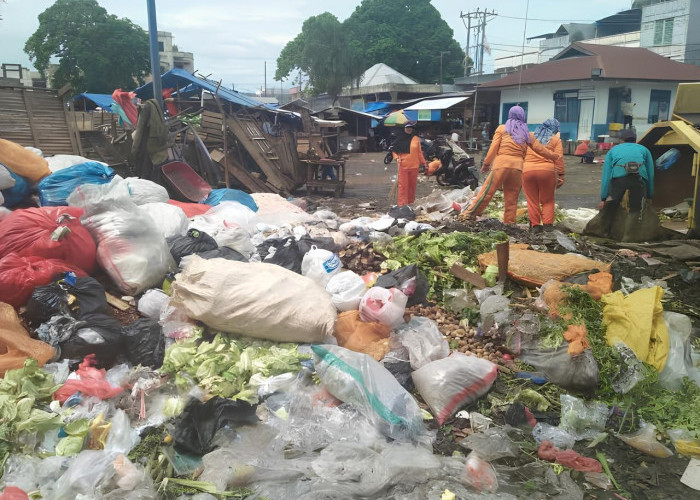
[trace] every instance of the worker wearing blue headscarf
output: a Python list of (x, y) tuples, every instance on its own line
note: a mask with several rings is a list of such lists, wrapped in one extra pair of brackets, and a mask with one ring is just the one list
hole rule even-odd
[(549, 230), (553, 228), (555, 213), (555, 189), (564, 184), (564, 166), (562, 145), (559, 135), (560, 124), (556, 119), (550, 118), (537, 127), (534, 133), (535, 138), (549, 151), (558, 155), (559, 159), (555, 160), (541, 155), (532, 148), (528, 148), (523, 165), (522, 187), (526, 197), (531, 231), (537, 233), (542, 232), (543, 228)]

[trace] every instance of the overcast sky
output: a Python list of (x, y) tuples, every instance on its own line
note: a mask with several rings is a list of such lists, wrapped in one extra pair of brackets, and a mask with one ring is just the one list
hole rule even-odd
[[(158, 30), (172, 32), (179, 50), (194, 53), (196, 69), (229, 87), (233, 84), (239, 91), (254, 91), (263, 85), (264, 64), (267, 60), (267, 89), (280, 84), (272, 81), (276, 60), (284, 45), (298, 34), (304, 19), (328, 10), (342, 21), (350, 15), (360, 0), (265, 0), (259, 1), (221, 0), (156, 0)], [(455, 39), (464, 47), (466, 43), (466, 30), (459, 13), (481, 8), (496, 9), (499, 15), (487, 24), (486, 35), (494, 58), (520, 52), (525, 24), (527, 0), (433, 0), (433, 4), (455, 32)], [(532, 36), (556, 30), (561, 23), (596, 20), (630, 7), (632, 0), (530, 0), (526, 35)], [(20, 63), (33, 69), (23, 49), (25, 42), (38, 26), (37, 15), (53, 4), (53, 0), (5, 0), (4, 4), (0, 2), (0, 63)], [(128, 18), (147, 29), (146, 0), (97, 0), (109, 13)], [(487, 59), (487, 70), (492, 68)], [(436, 55), (441, 48), (435, 47)]]

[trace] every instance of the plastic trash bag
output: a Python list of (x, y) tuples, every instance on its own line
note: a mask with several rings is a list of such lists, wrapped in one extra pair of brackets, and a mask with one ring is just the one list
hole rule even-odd
[(166, 293), (159, 289), (152, 289), (146, 291), (141, 297), (138, 302), (138, 310), (144, 317), (159, 319), (165, 310), (169, 301), (169, 297)]
[(462, 407), (476, 400), (486, 394), (490, 389), (497, 376), (497, 367), (494, 363), (474, 356), (470, 356), (454, 351), (449, 357), (431, 362), (413, 372), (412, 377), (416, 388), (431, 409), (440, 426)]
[(570, 433), (576, 440), (589, 439), (595, 438), (600, 432), (604, 431), (609, 414), (609, 409), (605, 403), (593, 401), (587, 402), (573, 396), (566, 394), (560, 395), (561, 409), (561, 416), (560, 427)]
[(64, 276), (59, 280), (44, 286), (37, 287), (33, 292), (31, 298), (27, 304), (26, 316), (32, 326), (37, 326), (48, 321), (55, 315), (69, 315), (79, 319), (90, 314), (108, 312), (108, 305), (106, 299), (104, 287), (96, 280), (90, 277), (79, 277), (74, 279), (70, 276)]
[(422, 317), (413, 317), (410, 322), (396, 331), (397, 335), (402, 345), (407, 348), (409, 355), (411, 366), (414, 370), (418, 369), (433, 361), (447, 357), (450, 352), (448, 343), (439, 330), (436, 323), (428, 318)]
[(162, 328), (156, 319), (140, 319), (122, 329), (128, 361), (133, 365), (137, 365), (148, 366), (156, 369), (162, 367), (165, 349), (165, 338), (162, 332)]
[(27, 198), (30, 192), (30, 185), (28, 180), (21, 176), (11, 171), (10, 170), (10, 175), (14, 182), (14, 186), (1, 190), (0, 191), (0, 205), (10, 208), (17, 206)]
[(33, 357), (41, 367), (55, 355), (55, 350), (46, 343), (30, 338), (29, 333), (22, 325), (18, 316), (13, 307), (0, 301), (0, 376), (4, 376), (5, 372), (9, 370), (21, 369), (26, 359)]
[(483, 459), (476, 452), (471, 452), (467, 457), (466, 467), (462, 477), (462, 481), (470, 485), (479, 491), (494, 492), (498, 490), (498, 482), (495, 470), (492, 465)]
[(487, 429), (483, 432), (474, 433), (468, 436), (458, 444), (464, 448), (474, 451), (480, 457), (488, 462), (505, 457), (518, 457), (521, 453), (519, 445), (509, 437), (507, 428), (500, 427)]
[(696, 384), (700, 385), (700, 369), (694, 366), (691, 356), (690, 338), (692, 331), (692, 323), (689, 317), (682, 314), (669, 311), (664, 311), (663, 316), (668, 328), (670, 346), (668, 356), (664, 367), (659, 376), (659, 382), (661, 386), (667, 389), (676, 391), (681, 389), (684, 376), (688, 377), (695, 381)]
[(179, 265), (183, 257), (205, 251), (218, 249), (216, 241), (208, 234), (202, 231), (195, 229), (189, 229), (185, 236), (176, 236), (167, 240), (171, 255), (177, 264)]
[(599, 382), (599, 367), (590, 349), (585, 349), (582, 354), (575, 356), (568, 355), (568, 347), (564, 345), (556, 349), (523, 349), (520, 355), (522, 361), (531, 365), (544, 373), (548, 381), (567, 389), (573, 390), (588, 391), (595, 389)]
[(187, 232), (189, 221), (182, 209), (172, 204), (159, 202), (153, 202), (140, 205), (140, 210), (149, 216), (166, 239), (183, 235)]
[(402, 292), (408, 297), (407, 306), (410, 307), (414, 305), (425, 303), (430, 286), (425, 276), (418, 268), (415, 264), (410, 265), (380, 276), (377, 280), (376, 285), (387, 289), (396, 288)]
[(127, 186), (131, 201), (137, 205), (142, 205), (150, 203), (168, 203), (169, 196), (166, 188), (152, 181), (135, 177), (129, 177), (121, 181)]
[(4, 190), (13, 188), (16, 184), (16, 180), (13, 176), (10, 170), (7, 169), (4, 165), (0, 164), (0, 191), (4, 191)]
[(241, 425), (255, 425), (258, 421), (255, 411), (257, 407), (240, 400), (234, 401), (216, 396), (204, 403), (194, 398), (190, 399), (176, 422), (173, 434), (175, 448), (180, 452), (196, 454), (201, 456), (213, 450), (212, 444), (217, 431), (224, 427), (233, 427)]
[(126, 413), (122, 409), (117, 409), (111, 421), (111, 426), (104, 450), (107, 452), (115, 452), (127, 454), (140, 442), (139, 432), (132, 428), (130, 420)]
[(75, 207), (48, 207), (44, 208), (33, 208), (16, 210), (0, 221), (0, 258), (12, 253), (24, 256), (35, 256), (50, 259), (59, 259), (90, 274), (94, 272), (96, 265), (96, 245), (88, 230), (81, 224), (80, 219), (84, 212), (80, 209)]
[(67, 205), (67, 199), (77, 186), (85, 184), (106, 184), (110, 182), (115, 174), (114, 170), (100, 162), (88, 161), (88, 162), (76, 165), (63, 169), (44, 178), (39, 182), (38, 187), (40, 202), (41, 206), (63, 206)]
[(538, 422), (532, 430), (532, 434), (538, 445), (545, 441), (549, 441), (556, 447), (563, 450), (572, 448), (575, 444), (576, 440), (574, 436), (566, 430), (560, 427), (541, 422)]
[(358, 309), (361, 299), (367, 290), (363, 278), (352, 271), (344, 271), (336, 274), (331, 277), (326, 285), (326, 291), (332, 295), (332, 302), (340, 312), (344, 312)]
[(19, 308), (27, 304), (35, 288), (49, 283), (58, 276), (70, 271), (79, 276), (85, 276), (84, 272), (76, 267), (57, 259), (50, 259), (34, 256), (23, 257), (13, 253), (0, 259), (0, 302), (8, 303), (14, 307)]
[(405, 323), (403, 318), (408, 297), (399, 290), (396, 289), (388, 290), (384, 288), (375, 286), (367, 291), (362, 298), (359, 308), (360, 316), (363, 321), (371, 322), (376, 321), (395, 328)]
[(618, 434), (617, 437), (632, 447), (649, 455), (659, 458), (666, 458), (672, 456), (673, 452), (668, 448), (656, 440), (656, 427), (652, 424), (641, 421), (639, 430), (631, 434), (622, 435)]
[(310, 250), (304, 255), (301, 265), (301, 273), (320, 285), (325, 288), (329, 280), (342, 269), (342, 263), (337, 255), (327, 250), (317, 248), (316, 246), (312, 246)]
[(221, 202), (228, 201), (232, 201), (240, 203), (255, 212), (258, 212), (258, 207), (254, 200), (249, 194), (239, 190), (224, 188), (219, 189), (213, 189), (208, 196), (202, 203), (213, 206), (219, 205)]
[(244, 229), (240, 227), (228, 227), (221, 230), (213, 236), (219, 247), (226, 247), (235, 250), (248, 259), (257, 251), (251, 241), (248, 232)]
[(80, 364), (78, 370), (71, 375), (63, 386), (54, 393), (53, 398), (62, 404), (71, 396), (77, 392), (87, 396), (95, 396), (101, 399), (109, 399), (118, 395), (122, 392), (123, 388), (110, 384), (106, 379), (106, 370), (95, 368), (96, 361), (94, 355), (88, 355)]
[(326, 291), (307, 278), (277, 266), (263, 263), (244, 263), (219, 259), (206, 260), (196, 256), (191, 256), (173, 284), (171, 305), (179, 307), (192, 319), (202, 321), (210, 327), (222, 331), (282, 342), (317, 342), (332, 334), (337, 312)]
[(248, 207), (234, 201), (224, 201), (212, 207), (203, 215), (193, 217), (189, 228), (195, 228), (213, 235), (223, 228), (239, 226), (251, 232), (254, 229), (258, 219), (255, 212)]
[(376, 322), (367, 322), (361, 321), (358, 310), (352, 310), (340, 314), (336, 323), (334, 335), (339, 345), (356, 352), (361, 352), (371, 356), (378, 361), (382, 359), (389, 349), (389, 338), (391, 331), (389, 326)]
[(46, 158), (49, 170), (54, 173), (72, 166), (86, 163), (91, 161), (102, 164), (106, 166), (108, 164), (76, 155), (54, 155)]
[(397, 219), (405, 219), (410, 221), (414, 220), (416, 215), (412, 207), (408, 205), (399, 206), (393, 206), (389, 209), (388, 214), (391, 217)]
[(316, 370), (322, 384), (329, 392), (342, 401), (352, 404), (367, 418), (371, 421), (381, 433), (393, 439), (415, 439), (425, 431), (420, 410), (415, 400), (382, 365), (367, 355), (351, 351), (338, 346), (326, 345), (312, 345), (311, 348), (314, 353)]
[(223, 259), (241, 262), (248, 262), (248, 259), (238, 252), (237, 251), (227, 247), (220, 247), (218, 248), (197, 253), (197, 255), (204, 259), (208, 259), (221, 258)]
[(280, 266), (296, 273), (301, 274), (301, 265), (304, 254), (300, 250), (296, 239), (290, 238), (271, 239), (267, 240), (262, 244), (258, 246), (258, 251), (263, 262)]
[(663, 154), (656, 160), (655, 164), (657, 169), (662, 170), (667, 170), (676, 163), (681, 154), (679, 150), (675, 148), (671, 148)]

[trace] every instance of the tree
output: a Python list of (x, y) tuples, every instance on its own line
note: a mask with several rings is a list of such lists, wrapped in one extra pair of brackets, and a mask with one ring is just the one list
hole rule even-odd
[(110, 14), (94, 0), (57, 0), (54, 4), (39, 15), (39, 28), (27, 41), (24, 49), (44, 78), (52, 58), (58, 58), (58, 68), (52, 76), (53, 85), (58, 88), (70, 82), (74, 93), (85, 91), (100, 93), (111, 93), (116, 88), (131, 88), (144, 82), (144, 78), (150, 74), (150, 62), (147, 32), (127, 19), (122, 19)]
[(307, 76), (310, 89), (315, 94), (326, 92), (335, 100), (344, 86), (352, 83), (363, 72), (363, 65), (357, 53), (347, 39), (344, 27), (333, 14), (327, 12), (308, 18), (303, 24), (301, 33), (284, 47), (277, 60), (277, 69), (275, 75), (275, 80), (282, 81), (297, 69)]
[(442, 58), (442, 69), (443, 82), (464, 74), (463, 62), (465, 54), (458, 42), (454, 39), (454, 32), (442, 18), (438, 10), (427, 0), (363, 0), (344, 24), (353, 46), (362, 53), (366, 67), (379, 63), (384, 63), (421, 83), (437, 83), (440, 79), (440, 53), (447, 51)]

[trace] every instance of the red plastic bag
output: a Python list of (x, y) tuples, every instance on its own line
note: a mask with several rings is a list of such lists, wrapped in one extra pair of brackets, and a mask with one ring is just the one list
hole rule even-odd
[(202, 215), (207, 212), (212, 208), (211, 206), (206, 204), (190, 203), (180, 202), (172, 199), (167, 202), (182, 209), (187, 217), (187, 218), (191, 218), (197, 215)]
[(0, 302), (5, 302), (16, 308), (25, 306), (36, 287), (46, 285), (52, 282), (54, 277), (68, 271), (74, 271), (79, 278), (88, 276), (78, 267), (57, 259), (47, 259), (43, 257), (31, 256), (22, 256), (12, 253), (0, 259)]
[(62, 404), (71, 396), (77, 392), (87, 396), (95, 396), (103, 400), (112, 398), (120, 394), (123, 390), (121, 387), (110, 384), (106, 379), (106, 370), (95, 368), (96, 362), (96, 358), (94, 354), (88, 354), (80, 364), (78, 369), (75, 373), (77, 377), (68, 379), (64, 385), (54, 393), (53, 398)]
[[(34, 256), (49, 259), (59, 259), (90, 274), (94, 272), (96, 265), (96, 244), (87, 229), (81, 224), (80, 219), (84, 212), (79, 207), (45, 207), (16, 210), (0, 221), (0, 258), (14, 252), (22, 256)], [(65, 227), (65, 234), (61, 235), (59, 231), (55, 232), (59, 227)]]
[(0, 494), (0, 500), (29, 500), (29, 497), (25, 491), (17, 487), (13, 486), (9, 486), (5, 488), (2, 494)]

